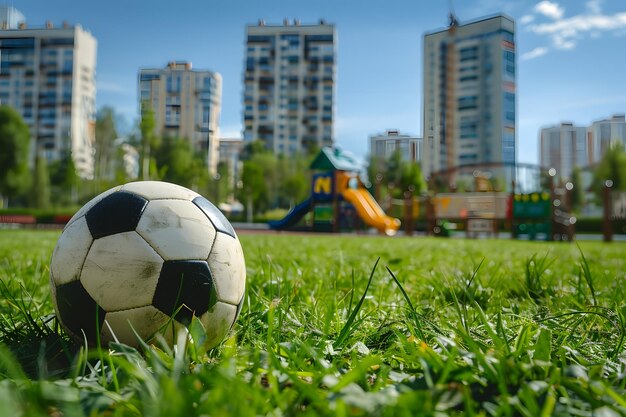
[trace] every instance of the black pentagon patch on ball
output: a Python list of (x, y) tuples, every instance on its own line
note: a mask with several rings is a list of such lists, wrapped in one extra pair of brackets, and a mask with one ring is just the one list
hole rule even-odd
[(93, 206), (88, 212), (85, 217), (91, 234), (95, 239), (119, 233), (136, 230), (135, 229), (148, 202), (145, 198), (132, 193), (119, 191), (107, 196)]
[(209, 219), (217, 231), (224, 233), (236, 238), (236, 234), (232, 226), (223, 214), (218, 208), (205, 198), (201, 196), (197, 196), (192, 202), (198, 207), (202, 210)]
[(173, 316), (178, 321), (186, 325), (190, 323), (193, 316), (199, 317), (217, 302), (216, 292), (213, 281), (207, 262), (194, 260), (186, 261), (165, 261), (162, 267), (152, 304), (161, 311), (169, 316)]
[(83, 331), (89, 342), (95, 342), (97, 335), (102, 327), (105, 317), (105, 312), (88, 293), (82, 285), (80, 281), (74, 281), (69, 283), (58, 286), (56, 290), (57, 306), (61, 322), (76, 336), (80, 337)]

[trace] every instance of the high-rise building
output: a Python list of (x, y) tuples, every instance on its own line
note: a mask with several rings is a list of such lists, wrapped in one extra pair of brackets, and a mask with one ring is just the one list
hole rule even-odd
[(266, 147), (276, 153), (290, 154), (333, 144), (334, 100), (336, 69), (336, 34), (335, 27), (322, 21), (317, 25), (302, 25), (297, 20), (292, 23), (286, 20), (282, 26), (267, 25), (261, 20), (258, 25), (247, 26), (246, 53), (246, 62), (244, 78), (244, 141), (260, 140), (265, 143)]
[(143, 111), (143, 105), (149, 106), (154, 114), (155, 126), (155, 134), (162, 136), (179, 137), (188, 140), (195, 151), (200, 152), (206, 155), (209, 172), (214, 175), (217, 169), (219, 140), (219, 119), (221, 108), (222, 79), (219, 73), (203, 70), (193, 70), (191, 62), (183, 62), (173, 61), (163, 68), (149, 68), (141, 69), (139, 73), (139, 101)]
[(50, 162), (71, 155), (78, 174), (84, 178), (92, 178), (94, 170), (95, 114), (96, 85), (95, 80), (97, 43), (94, 37), (78, 25), (72, 26), (65, 23), (59, 28), (49, 22), (42, 28), (27, 28), (23, 15), (11, 7), (0, 7), (0, 104), (14, 107), (20, 113), (30, 129), (31, 135), (30, 157), (32, 161), (37, 153), (42, 153)]
[(410, 135), (402, 134), (397, 130), (393, 129), (389, 129), (384, 133), (370, 136), (370, 156), (385, 159), (391, 156), (394, 152), (399, 152), (403, 160), (413, 162), (421, 162), (422, 158), (422, 138)]
[(557, 178), (562, 178), (571, 179), (572, 172), (575, 167), (585, 167), (589, 165), (590, 161), (590, 142), (587, 137), (587, 127), (575, 126), (571, 123), (562, 122), (560, 125), (543, 128), (541, 129), (539, 138), (540, 164), (542, 167), (555, 169)]
[(455, 17), (451, 15), (449, 28), (425, 34), (423, 41), (423, 127), (424, 148), (423, 167), (425, 175), (438, 171), (468, 164), (497, 163), (514, 164), (516, 160), (516, 93), (515, 27), (513, 19), (503, 15), (498, 15), (459, 25)]
[(626, 116), (623, 114), (617, 114), (608, 119), (601, 120), (593, 122), (588, 131), (589, 136), (591, 143), (591, 158), (590, 163), (596, 163), (600, 161), (608, 148), (618, 145), (626, 146)]

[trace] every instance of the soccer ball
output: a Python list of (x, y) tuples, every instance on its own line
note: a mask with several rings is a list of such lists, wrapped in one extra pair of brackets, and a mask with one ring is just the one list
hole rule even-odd
[(85, 204), (69, 221), (58, 240), (52, 256), (50, 271), (50, 282), (53, 302), (58, 319), (64, 328), (74, 339), (91, 343), (117, 341), (133, 346), (140, 345), (138, 337), (149, 342), (159, 333), (170, 345), (177, 340), (177, 335), (196, 316), (206, 329), (206, 346), (210, 348), (220, 343), (236, 321), (243, 303), (246, 276), (243, 252), (233, 227), (213, 204), (199, 194), (178, 185), (155, 181), (129, 183), (106, 191)]

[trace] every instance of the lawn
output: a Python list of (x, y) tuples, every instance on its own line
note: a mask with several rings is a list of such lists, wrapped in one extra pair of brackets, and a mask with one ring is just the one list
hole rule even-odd
[[(139, 351), (119, 344), (88, 350), (70, 343), (55, 323), (48, 287), (49, 261), (59, 231), (0, 231), (0, 416), (173, 416), (396, 415), (400, 416), (491, 415), (547, 416), (552, 415), (611, 416), (626, 415), (626, 244), (583, 242), (578, 245), (494, 240), (298, 235), (241, 235), (248, 271), (247, 297), (241, 316), (230, 337), (219, 347), (207, 352), (196, 345), (151, 346)], [(192, 331), (195, 341), (203, 336)]]

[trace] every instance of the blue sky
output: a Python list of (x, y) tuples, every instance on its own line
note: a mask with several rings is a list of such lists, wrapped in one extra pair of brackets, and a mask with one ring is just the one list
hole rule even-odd
[(112, 106), (132, 125), (137, 120), (137, 72), (140, 67), (160, 67), (172, 60), (192, 61), (194, 68), (217, 71), (224, 77), (221, 127), (223, 136), (240, 136), (245, 26), (262, 18), (268, 23), (281, 24), (284, 18), (299, 18), (303, 24), (318, 22), (321, 18), (336, 25), (338, 34), (338, 71), (336, 97), (336, 143), (360, 157), (367, 155), (369, 135), (393, 128), (421, 136), (422, 37), (424, 32), (445, 27), (451, 2), (460, 23), (503, 11), (516, 20), (518, 123), (518, 161), (537, 162), (537, 137), (540, 127), (569, 121), (582, 126), (626, 111), (626, 4), (625, 0), (538, 1), (467, 0), (463, 1), (377, 0), (245, 0), (182, 0), (176, 1), (104, 0), (12, 0), (11, 4), (22, 12), (30, 26), (41, 26), (48, 20), (58, 25), (64, 20), (89, 30), (98, 40), (97, 83), (97, 107)]

